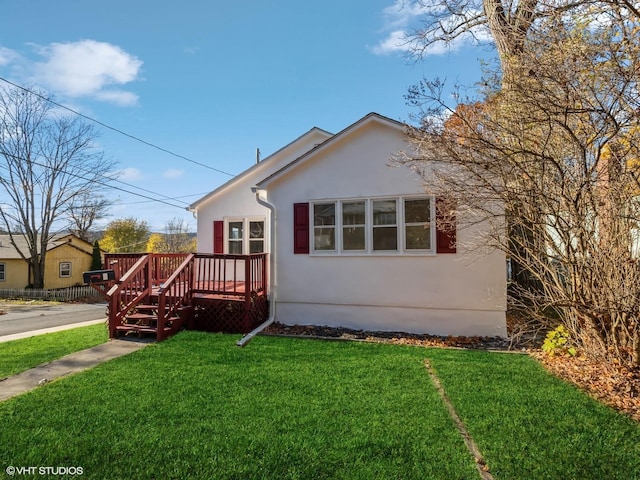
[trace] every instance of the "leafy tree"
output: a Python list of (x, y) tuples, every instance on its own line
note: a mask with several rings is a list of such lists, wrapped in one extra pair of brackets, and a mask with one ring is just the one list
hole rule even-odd
[(417, 154), (404, 160), (423, 175), (431, 193), (452, 197), (459, 226), (474, 232), (465, 248), (497, 248), (504, 251), (538, 282), (539, 289), (519, 289), (518, 284), (510, 286), (510, 301), (530, 318), (553, 326), (563, 324), (572, 343), (586, 354), (632, 366), (640, 366), (640, 201), (640, 165), (637, 158), (640, 144), (640, 46), (640, 19), (620, 7), (595, 20), (576, 14), (548, 15), (528, 37), (527, 49), (520, 56), (529, 69), (528, 74), (512, 78), (508, 89), (498, 89), (481, 101), (450, 107), (438, 82), (425, 83), (412, 99), (422, 108), (421, 124), (409, 132)]
[(154, 233), (150, 235), (146, 245), (146, 251), (149, 253), (165, 253), (168, 251), (166, 242), (162, 234)]
[(149, 237), (150, 231), (148, 223), (143, 220), (138, 220), (134, 218), (126, 218), (112, 221), (106, 226), (103, 238), (99, 241), (102, 249), (110, 253), (130, 253), (141, 252), (145, 250), (145, 245)]
[[(84, 195), (93, 190), (98, 183), (103, 184), (109, 173), (114, 170), (114, 163), (105, 159), (104, 154), (95, 148), (97, 133), (92, 126), (84, 123), (78, 117), (64, 116), (54, 110), (48, 96), (42, 92), (33, 93), (21, 88), (2, 88), (0, 93), (0, 191), (4, 207), (0, 210), (0, 221), (20, 255), (29, 265), (32, 276), (32, 283), (35, 288), (43, 288), (47, 247), (52, 237), (62, 229), (61, 223), (65, 218), (71, 205)], [(18, 236), (23, 237), (26, 242), (15, 242)], [(18, 247), (19, 243), (27, 247)]]

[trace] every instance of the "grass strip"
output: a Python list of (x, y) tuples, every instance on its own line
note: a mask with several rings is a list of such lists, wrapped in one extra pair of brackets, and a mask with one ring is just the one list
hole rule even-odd
[(472, 351), (427, 350), (427, 355), (455, 409), (482, 451), (494, 477), (501, 480), (530, 478), (534, 479), (593, 480), (640, 479), (640, 426), (628, 418), (590, 398), (576, 388), (552, 376), (529, 356)]
[(424, 368), (424, 349), (386, 345), (259, 337), (243, 350), (234, 345), (237, 336), (184, 332), (164, 342), (107, 363), (86, 372), (51, 383), (32, 392), (0, 404), (0, 470), (8, 465), (81, 465), (87, 478), (329, 479), (478, 479), (476, 468)]
[(101, 344), (108, 340), (108, 333), (104, 323), (46, 334), (0, 343), (0, 378), (4, 378), (21, 372), (37, 366), (43, 363), (52, 361), (68, 354)]

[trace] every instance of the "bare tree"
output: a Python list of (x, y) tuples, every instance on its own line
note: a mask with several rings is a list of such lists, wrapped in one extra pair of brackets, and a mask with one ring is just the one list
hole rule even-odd
[(567, 14), (548, 16), (537, 28), (537, 37), (530, 37), (522, 58), (530, 68), (530, 73), (513, 79), (509, 88), (478, 102), (449, 107), (438, 82), (425, 82), (412, 98), (423, 107), (421, 124), (409, 132), (418, 154), (404, 161), (424, 175), (429, 192), (450, 197), (460, 228), (473, 228), (476, 224), (490, 225), (465, 248), (500, 248), (522, 265), (540, 288), (521, 291), (513, 284), (509, 297), (529, 316), (550, 325), (561, 323), (571, 332), (573, 340), (587, 354), (635, 366), (640, 366), (640, 202), (640, 46), (637, 41), (640, 25), (622, 9), (613, 9), (604, 17), (585, 22), (583, 17)]
[[(13, 244), (30, 267), (33, 287), (43, 288), (46, 255), (49, 242), (56, 233), (56, 226), (61, 224), (75, 200), (92, 191), (96, 183), (103, 184), (107, 174), (113, 170), (114, 163), (105, 159), (104, 154), (95, 148), (96, 132), (93, 127), (81, 122), (77, 117), (61, 116), (55, 111), (46, 94), (18, 88), (0, 90), (0, 189), (4, 197), (0, 217), (4, 227), (9, 233)], [(26, 241), (27, 249), (22, 252), (14, 240), (20, 234)]]
[(178, 253), (195, 252), (195, 238), (189, 233), (187, 223), (181, 218), (174, 218), (165, 223), (165, 240), (169, 252)]
[(188, 253), (196, 251), (196, 241), (195, 236), (189, 233), (187, 223), (182, 219), (177, 217), (168, 221), (165, 225), (164, 230), (164, 234), (155, 233), (150, 236), (146, 247), (148, 252), (163, 253)]
[(411, 54), (421, 59), (431, 46), (442, 43), (449, 44), (467, 38), (471, 38), (481, 43), (492, 41), (495, 45), (501, 64), (503, 77), (507, 84), (512, 75), (522, 75), (522, 53), (527, 50), (527, 38), (538, 23), (544, 23), (546, 19), (566, 13), (594, 18), (613, 10), (623, 9), (630, 15), (640, 18), (640, 9), (637, 1), (631, 0), (428, 0), (407, 0), (404, 8), (413, 8), (422, 11), (421, 26), (413, 30), (406, 38)]
[(112, 200), (96, 193), (92, 192), (86, 192), (77, 196), (69, 206), (68, 211), (70, 225), (69, 230), (83, 240), (89, 240), (89, 232), (95, 221), (103, 219), (108, 216), (108, 210), (113, 204)]

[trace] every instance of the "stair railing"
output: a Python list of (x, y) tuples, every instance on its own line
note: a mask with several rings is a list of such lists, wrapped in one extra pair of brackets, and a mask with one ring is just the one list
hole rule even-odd
[(149, 255), (144, 255), (127, 271), (107, 293), (109, 300), (109, 332), (110, 338), (115, 338), (117, 333), (117, 327), (121, 325), (126, 315), (137, 305), (150, 295), (152, 282), (151, 277), (151, 271), (149, 267)]
[(184, 318), (180, 317), (180, 310), (191, 306), (192, 289), (194, 274), (194, 254), (189, 254), (180, 265), (167, 280), (160, 285), (158, 292), (157, 340), (160, 341), (167, 337), (165, 327), (169, 319), (174, 318), (171, 330), (174, 331), (184, 323)]

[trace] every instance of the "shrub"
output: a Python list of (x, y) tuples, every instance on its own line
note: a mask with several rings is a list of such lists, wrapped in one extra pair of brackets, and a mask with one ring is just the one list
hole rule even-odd
[(565, 354), (566, 355), (575, 356), (577, 352), (575, 348), (570, 345), (570, 335), (566, 328), (562, 325), (561, 325), (550, 331), (549, 331), (542, 345), (542, 350), (549, 355)]

